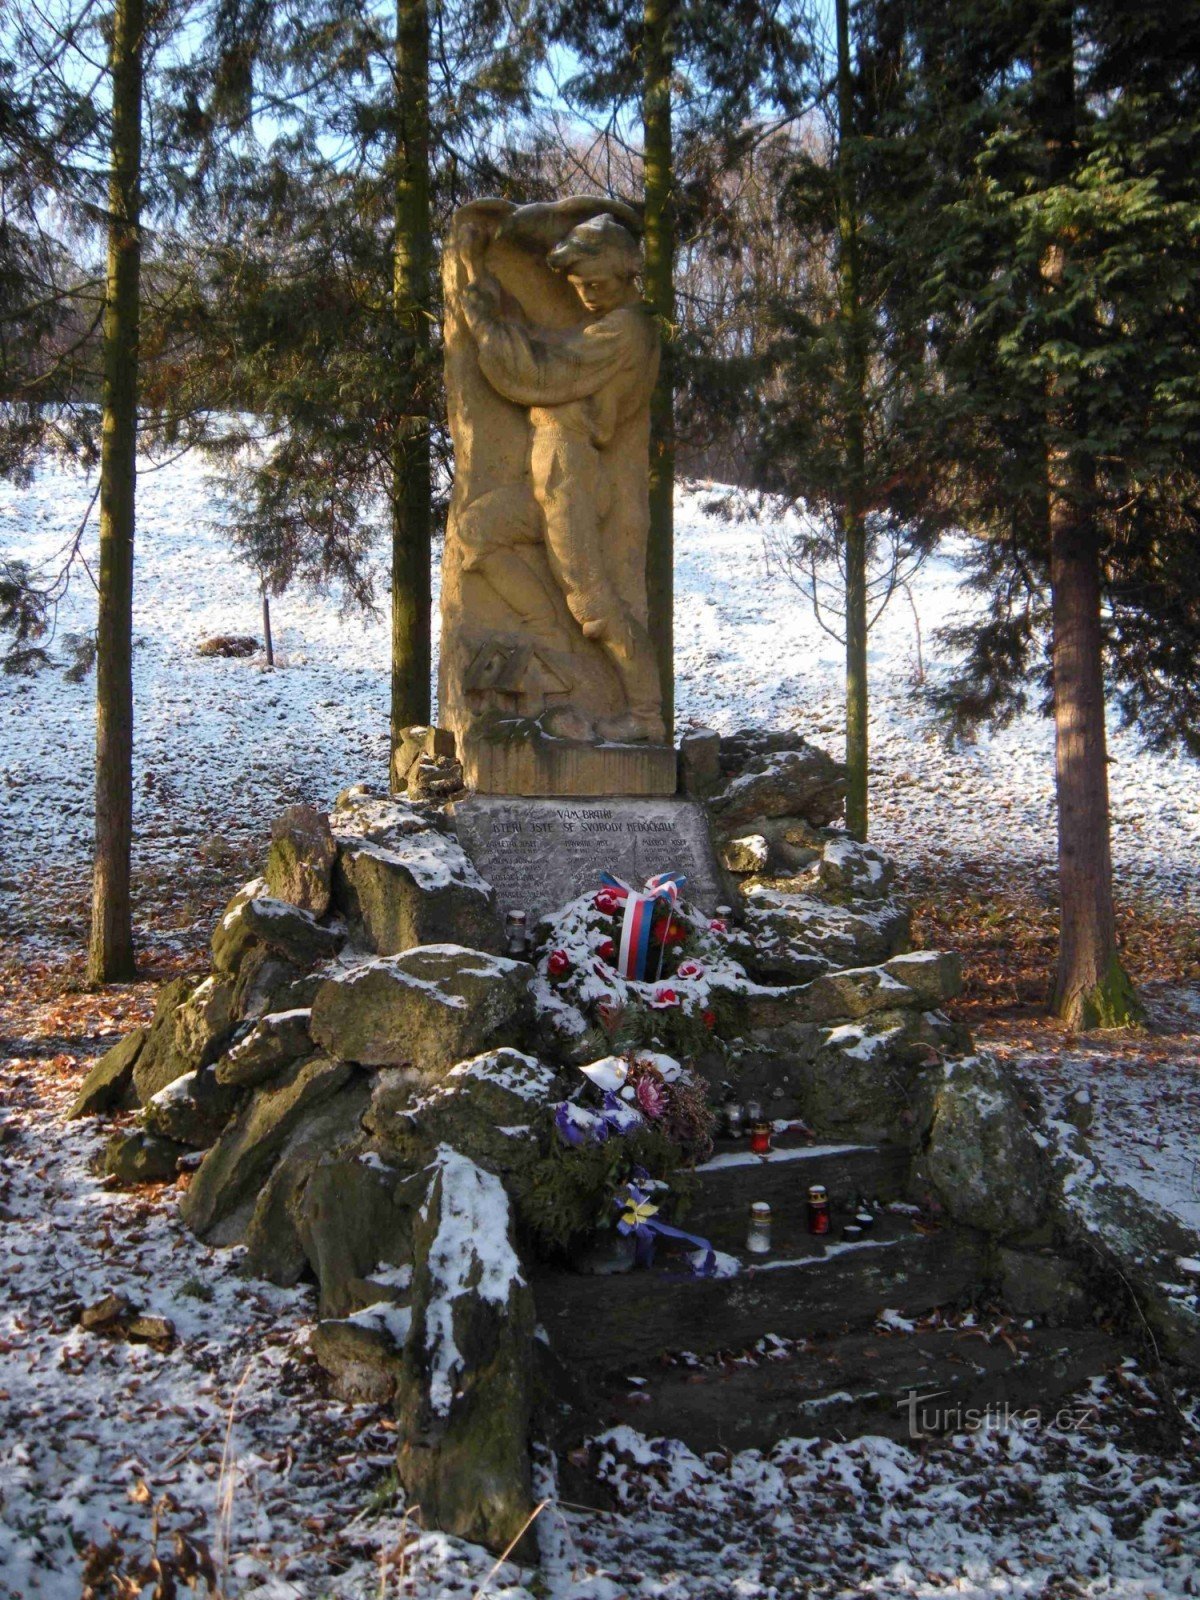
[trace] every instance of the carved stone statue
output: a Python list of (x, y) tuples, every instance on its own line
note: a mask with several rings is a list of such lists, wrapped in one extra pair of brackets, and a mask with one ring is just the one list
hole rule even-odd
[(648, 507), (649, 402), (659, 365), (658, 332), (638, 293), (640, 224), (635, 213), (613, 201), (574, 199), (519, 207), (500, 201), (475, 202), (456, 212), (444, 261), (448, 408), (455, 453), (455, 480), (443, 567), (440, 720), (455, 731), (470, 787), (501, 792), (585, 794), (674, 792), (674, 753), (664, 747), (660, 681), (647, 623), (645, 575)]

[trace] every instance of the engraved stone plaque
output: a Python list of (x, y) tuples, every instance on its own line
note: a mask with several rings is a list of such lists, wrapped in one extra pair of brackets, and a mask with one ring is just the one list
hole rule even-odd
[(682, 897), (710, 915), (727, 897), (715, 857), (703, 808), (693, 801), (672, 798), (559, 800), (473, 795), (454, 805), (454, 819), (460, 842), (482, 876), (494, 886), (501, 911), (523, 909), (533, 921), (583, 893), (600, 889), (600, 872), (606, 870), (638, 890), (651, 875), (675, 870), (687, 876)]

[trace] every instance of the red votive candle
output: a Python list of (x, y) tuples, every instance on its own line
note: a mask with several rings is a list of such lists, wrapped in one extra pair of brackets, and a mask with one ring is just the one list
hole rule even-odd
[(771, 1125), (763, 1120), (753, 1124), (750, 1133), (750, 1148), (752, 1153), (764, 1155), (769, 1152), (771, 1145)]

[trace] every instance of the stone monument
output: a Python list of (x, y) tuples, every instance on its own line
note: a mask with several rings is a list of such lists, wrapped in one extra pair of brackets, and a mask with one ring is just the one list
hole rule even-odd
[(658, 332), (638, 293), (640, 219), (620, 202), (582, 197), (522, 206), (499, 200), (476, 201), (455, 212), (444, 257), (446, 387), (456, 466), (443, 565), (440, 721), (455, 734), (466, 786), (476, 792), (535, 796), (670, 795), (676, 788), (676, 755), (665, 739), (660, 682), (646, 614), (649, 404), (659, 365)]

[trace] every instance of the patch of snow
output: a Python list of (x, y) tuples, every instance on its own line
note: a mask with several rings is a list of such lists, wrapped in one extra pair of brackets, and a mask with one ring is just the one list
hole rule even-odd
[[(508, 1237), (509, 1205), (501, 1180), (447, 1145), (439, 1145), (431, 1170), (439, 1192), (438, 1228), (428, 1255), (428, 1268), (434, 1287), (425, 1315), (425, 1342), (430, 1370), (430, 1400), (436, 1413), (449, 1414), (463, 1360), (455, 1344), (454, 1315), (456, 1301), (471, 1293), (494, 1305), (506, 1306), (513, 1289), (524, 1284), (519, 1260)], [(428, 1216), (428, 1200), (421, 1214)]]

